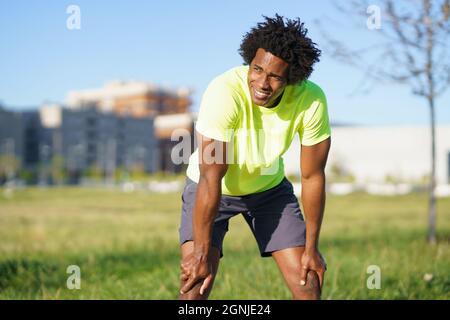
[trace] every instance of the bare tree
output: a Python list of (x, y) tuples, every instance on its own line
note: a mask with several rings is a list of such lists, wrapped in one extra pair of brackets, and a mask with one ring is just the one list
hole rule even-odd
[(378, 39), (376, 43), (364, 48), (350, 48), (341, 41), (331, 36), (320, 22), (318, 22), (326, 41), (326, 45), (330, 51), (330, 55), (340, 61), (366, 71), (366, 78), (378, 81), (391, 81), (408, 85), (412, 90), (413, 94), (426, 99), (430, 113), (431, 147), (431, 167), (429, 191), (429, 214), (427, 239), (429, 243), (436, 243), (436, 158), (435, 107), (436, 99), (450, 86), (450, 0), (380, 0), (376, 1), (358, 0), (346, 0), (335, 3), (337, 9), (351, 19), (364, 17), (367, 23), (367, 28), (373, 29)]

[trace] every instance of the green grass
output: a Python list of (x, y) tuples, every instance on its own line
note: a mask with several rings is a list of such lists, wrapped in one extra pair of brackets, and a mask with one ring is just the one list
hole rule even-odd
[[(179, 194), (123, 193), (111, 190), (68, 188), (44, 189), (33, 188), (15, 191), (9, 198), (0, 188), (0, 299), (173, 299), (177, 296), (179, 280), (178, 222), (181, 202)], [(328, 266), (323, 293), (323, 299), (450, 299), (450, 198), (438, 200), (438, 245), (430, 246), (425, 243), (427, 202), (425, 194), (394, 197), (378, 197), (361, 194), (342, 197), (328, 196), (321, 238), (321, 250), (327, 260)], [(231, 219), (230, 230), (225, 240), (224, 254), (210, 299), (290, 299), (290, 295), (273, 260), (269, 258), (260, 258), (256, 244), (241, 216)], [(65, 272), (69, 265), (78, 265), (81, 269), (81, 290), (68, 290), (65, 284), (69, 275)], [(368, 290), (366, 268), (371, 265), (378, 265), (381, 269), (381, 290)], [(426, 273), (434, 275), (431, 281), (423, 280)]]

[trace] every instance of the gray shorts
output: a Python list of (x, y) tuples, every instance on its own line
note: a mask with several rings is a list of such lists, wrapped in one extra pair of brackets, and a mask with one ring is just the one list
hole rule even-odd
[[(214, 222), (212, 236), (212, 246), (218, 248), (223, 257), (223, 250), (222, 246), (225, 235), (228, 230), (229, 219), (238, 214), (242, 214), (249, 226), (257, 242), (262, 257), (270, 257), (272, 252), (283, 249), (301, 246), (305, 246), (306, 236), (305, 224), (298, 201), (293, 192), (293, 186), (285, 177), (281, 183), (271, 189), (258, 193), (242, 196), (234, 196), (222, 195), (217, 214)], [(180, 245), (193, 239), (192, 225), (193, 209), (198, 184), (188, 178), (182, 194), (182, 207), (181, 224), (179, 229)]]

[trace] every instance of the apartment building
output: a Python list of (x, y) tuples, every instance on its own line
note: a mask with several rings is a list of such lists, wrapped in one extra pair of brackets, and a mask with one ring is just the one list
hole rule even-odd
[(71, 91), (67, 94), (66, 104), (69, 109), (81, 109), (94, 107), (100, 111), (105, 112), (110, 112), (122, 116), (128, 116), (138, 118), (145, 118), (158, 115), (175, 114), (187, 112), (192, 102), (190, 98), (191, 92), (188, 88), (181, 87), (177, 89), (165, 88), (154, 84), (150, 82), (138, 81), (112, 81), (106, 83), (103, 87), (91, 89)]
[(94, 166), (101, 169), (105, 174), (112, 173), (119, 167), (129, 169), (139, 166), (147, 172), (154, 172), (159, 169), (155, 160), (158, 156), (158, 148), (154, 133), (153, 118), (136, 118), (124, 116), (118, 116), (112, 113), (104, 113), (93, 107), (76, 110), (67, 109), (57, 105), (42, 106), (38, 113), (42, 127), (40, 137), (40, 161), (45, 162), (54, 155), (62, 155), (66, 168), (71, 175), (77, 177), (86, 169)]

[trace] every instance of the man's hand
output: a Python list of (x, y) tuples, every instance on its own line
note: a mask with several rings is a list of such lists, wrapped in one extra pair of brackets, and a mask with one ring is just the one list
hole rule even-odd
[(326, 263), (323, 257), (317, 249), (313, 249), (309, 250), (305, 250), (302, 256), (301, 261), (301, 280), (300, 285), (306, 285), (306, 278), (309, 270), (311, 270), (316, 272), (319, 278), (320, 286), (322, 289), (323, 283), (324, 274), (327, 268)]
[(181, 288), (180, 293), (184, 294), (190, 290), (191, 290), (193, 286), (202, 281), (202, 285), (200, 289), (200, 294), (202, 295), (208, 289), (211, 284), (213, 276), (212, 273), (212, 267), (209, 261), (208, 257), (202, 254), (196, 254), (195, 252), (189, 255), (185, 261), (181, 263), (181, 280), (186, 281), (183, 287)]

